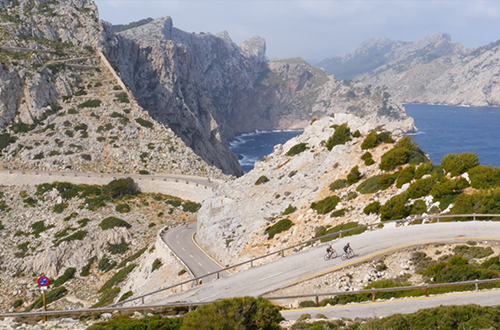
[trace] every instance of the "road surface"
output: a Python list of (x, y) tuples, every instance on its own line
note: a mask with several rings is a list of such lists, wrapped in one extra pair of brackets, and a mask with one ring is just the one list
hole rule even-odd
[(224, 298), (247, 296), (259, 296), (289, 285), (334, 271), (345, 266), (363, 261), (404, 248), (432, 243), (459, 242), (465, 243), (470, 240), (487, 241), (495, 241), (500, 240), (500, 222), (480, 221), (454, 222), (418, 225), (395, 228), (386, 228), (341, 239), (333, 242), (334, 247), (339, 249), (349, 241), (356, 254), (355, 258), (343, 261), (339, 258), (327, 261), (323, 261), (324, 249), (325, 245), (316, 246), (266, 264), (211, 282), (207, 282), (202, 285), (160, 300), (155, 301), (153, 295), (147, 303), (190, 302), (206, 302)]
[[(223, 268), (213, 260), (200, 249), (193, 240), (193, 237), (196, 231), (196, 224), (188, 224), (188, 227), (182, 226), (166, 231), (162, 237), (163, 240), (169, 247), (185, 264), (190, 270), (195, 277), (201, 276), (221, 270)], [(203, 278), (203, 282), (212, 281), (216, 279), (216, 274)], [(221, 277), (227, 277), (230, 273), (223, 271), (218, 275)]]

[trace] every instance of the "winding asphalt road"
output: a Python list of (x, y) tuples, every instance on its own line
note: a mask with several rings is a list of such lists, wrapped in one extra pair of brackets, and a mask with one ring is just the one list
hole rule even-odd
[[(339, 257), (329, 261), (323, 261), (324, 249), (324, 244), (301, 251), (261, 266), (255, 267), (228, 277), (210, 282), (205, 282), (199, 286), (155, 302), (156, 304), (176, 302), (206, 302), (224, 298), (247, 296), (259, 296), (296, 283), (331, 272), (351, 264), (362, 262), (393, 251), (409, 247), (434, 243), (461, 242), (465, 243), (470, 240), (483, 241), (500, 241), (500, 222), (480, 221), (471, 221), (469, 222), (453, 222), (385, 228), (338, 240), (333, 242), (334, 247), (339, 250), (345, 243), (350, 242), (356, 254), (355, 258), (343, 261)], [(400, 306), (395, 304), (386, 304), (387, 313), (399, 312)], [(366, 316), (366, 312), (356, 308), (359, 317)], [(378, 312), (381, 316), (386, 312)]]
[[(198, 277), (221, 270), (222, 267), (212, 259), (199, 248), (194, 240), (194, 235), (196, 231), (196, 224), (188, 224), (188, 226), (182, 226), (165, 232), (162, 237), (163, 240), (169, 247), (184, 263), (195, 277)], [(217, 275), (211, 275), (203, 279), (204, 282), (217, 280)], [(225, 277), (229, 276), (229, 272), (223, 271), (218, 275), (221, 277)]]

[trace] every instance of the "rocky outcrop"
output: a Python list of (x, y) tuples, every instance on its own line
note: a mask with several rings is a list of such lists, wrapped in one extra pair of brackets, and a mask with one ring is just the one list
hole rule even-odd
[[(36, 282), (37, 277), (43, 275), (55, 280), (71, 268), (75, 268), (75, 272), (63, 285), (68, 291), (64, 298), (50, 307), (55, 309), (88, 308), (100, 299), (98, 290), (117, 272), (134, 263), (137, 269), (142, 271), (141, 276), (130, 275), (115, 285), (123, 289), (115, 298), (115, 300), (130, 290), (134, 293), (140, 292), (139, 288), (148, 277), (155, 277), (159, 272), (163, 274), (163, 283), (174, 283), (183, 278), (177, 273), (184, 268), (175, 258), (155, 252), (154, 245), (159, 230), (166, 226), (170, 227), (178, 225), (187, 220), (194, 220), (196, 214), (183, 211), (180, 201), (176, 199), (174, 204), (172, 197), (159, 194), (141, 194), (124, 199), (110, 200), (98, 207), (89, 200), (96, 198), (94, 189), (90, 196), (83, 197), (67, 194), (68, 190), (52, 188), (19, 185), (19, 186), (0, 186), (0, 237), (2, 241), (2, 248), (0, 252), (0, 279), (5, 286), (0, 295), (0, 305), (3, 310), (13, 310), (12, 303), (21, 298), (22, 303), (18, 310), (28, 307), (40, 294)], [(151, 267), (157, 258), (161, 265), (169, 265), (156, 270)], [(118, 218), (105, 225), (101, 222), (108, 217)], [(71, 189), (75, 187), (67, 183), (66, 188)], [(128, 279), (130, 283), (123, 287)], [(121, 209), (116, 205), (122, 205)]]
[(181, 141), (171, 129), (153, 120), (139, 105), (105, 58), (97, 50), (106, 42), (102, 27), (97, 18), (97, 8), (92, 1), (40, 1), (34, 4), (28, 1), (9, 2), (3, 7), (8, 16), (1, 16), (5, 24), (4, 37), (10, 40), (3, 42), (0, 51), (2, 62), (0, 69), (0, 122), (4, 127), (2, 137), (0, 163), (3, 168), (18, 169), (100, 172), (138, 173), (165, 172), (222, 178), (226, 176), (217, 168), (206, 163)]
[[(217, 166), (227, 173), (242, 174), (236, 159), (229, 151), (228, 143), (236, 134), (260, 130), (302, 128), (314, 118), (319, 118), (335, 112), (376, 113), (382, 105), (382, 90), (372, 90), (359, 86), (349, 86), (337, 81), (320, 70), (309, 65), (301, 59), (293, 59), (269, 62), (265, 60), (265, 40), (259, 37), (251, 38), (238, 47), (225, 31), (215, 35), (208, 33), (193, 34), (174, 28), (171, 17), (164, 17), (141, 26), (121, 32), (118, 36), (108, 35), (109, 43), (106, 51), (111, 60), (117, 67), (124, 82), (128, 85), (139, 102), (155, 119), (168, 125), (199, 155), (208, 162)], [(405, 118), (404, 110), (393, 102), (393, 112), (383, 114), (395, 118)]]
[[(500, 60), (500, 50), (498, 42), (474, 49), (465, 49), (460, 43), (452, 42), (450, 35), (441, 33), (409, 43), (393, 41), (386, 38), (371, 40), (362, 45), (353, 53), (340, 58), (327, 59), (318, 65), (339, 76), (345, 76), (347, 71), (348, 77), (374, 86), (386, 86), (394, 97), (400, 101), (411, 103), (437, 103), (459, 105), (487, 106), (500, 104), (500, 91), (498, 78), (500, 71), (497, 64)], [(359, 63), (370, 63), (365, 67), (355, 66)]]
[[(382, 203), (398, 192), (396, 186), (374, 195), (363, 195), (356, 192), (356, 184), (347, 186), (334, 192), (330, 190), (330, 184), (339, 179), (344, 179), (356, 165), (364, 179), (383, 173), (378, 168), (381, 156), (393, 146), (389, 144), (383, 144), (370, 151), (376, 164), (366, 166), (361, 157), (365, 152), (360, 146), (367, 133), (377, 128), (388, 129), (397, 140), (408, 127), (396, 122), (390, 127), (382, 122), (371, 121), (348, 114), (335, 114), (334, 116), (321, 119), (306, 127), (304, 133), (281, 145), (276, 146), (273, 153), (255, 164), (254, 169), (240, 178), (220, 185), (213, 196), (204, 201), (198, 215), (197, 240), (211, 255), (223, 264), (233, 264), (313, 238), (320, 227), (327, 228), (348, 222), (371, 223), (378, 221), (378, 216), (374, 214), (367, 215), (362, 212), (365, 206), (374, 201)], [(359, 130), (361, 136), (347, 143), (335, 146), (329, 151), (324, 144), (332, 135), (336, 126), (346, 123), (352, 132)], [(311, 203), (319, 201), (330, 195), (336, 195), (341, 200), (333, 211), (339, 211), (339, 215), (319, 214), (311, 208)], [(285, 218), (294, 223), (290, 229), (269, 238), (267, 232), (269, 228)], [(287, 155), (291, 148), (303, 144), (307, 149), (296, 155)], [(412, 125), (411, 118), (407, 124)]]

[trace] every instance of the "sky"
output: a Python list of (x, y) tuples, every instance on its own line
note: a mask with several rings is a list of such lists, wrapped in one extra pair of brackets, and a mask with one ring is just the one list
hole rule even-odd
[(247, 39), (257, 35), (266, 39), (266, 54), (269, 59), (300, 57), (312, 62), (354, 51), (361, 43), (369, 39), (384, 36), (394, 40), (413, 41), (432, 34), (444, 32), (450, 34), (453, 41), (462, 43), (466, 48), (478, 47), (500, 39), (500, 0), (494, 0), (352, 0), (139, 0), (94, 0), (98, 6), (100, 19), (116, 24), (125, 24), (149, 17), (154, 18), (171, 16), (175, 27), (188, 32), (202, 32), (215, 34), (222, 31), (227, 31), (234, 42), (240, 44)]

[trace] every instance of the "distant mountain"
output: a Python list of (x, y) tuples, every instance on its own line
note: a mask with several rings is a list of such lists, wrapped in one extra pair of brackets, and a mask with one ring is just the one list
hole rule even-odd
[(452, 42), (449, 34), (440, 33), (409, 43), (390, 40), (384, 37), (370, 40), (364, 43), (352, 54), (326, 59), (316, 65), (324, 68), (327, 73), (333, 74), (339, 79), (351, 79), (379, 87), (387, 87), (392, 95), (402, 102), (439, 103), (456, 105), (463, 104), (479, 106), (500, 105), (500, 99), (500, 68), (498, 64), (500, 60), (500, 40), (485, 46), (473, 49), (465, 49), (460, 43)]

